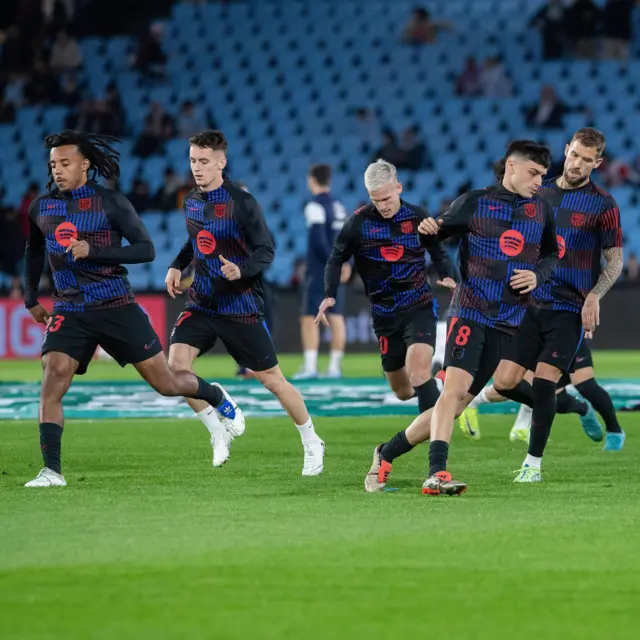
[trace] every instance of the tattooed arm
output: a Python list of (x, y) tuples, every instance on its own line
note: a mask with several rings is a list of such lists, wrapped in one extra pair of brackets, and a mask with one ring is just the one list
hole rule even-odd
[(623, 252), (621, 247), (610, 247), (603, 250), (607, 265), (603, 270), (596, 284), (586, 298), (582, 311), (582, 320), (585, 331), (593, 331), (599, 324), (599, 301), (611, 288), (615, 283), (621, 274), (623, 267)]

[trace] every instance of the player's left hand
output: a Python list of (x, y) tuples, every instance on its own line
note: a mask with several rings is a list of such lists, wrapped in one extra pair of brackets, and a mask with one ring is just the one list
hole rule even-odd
[(237, 280), (241, 278), (241, 274), (240, 269), (237, 265), (224, 258), (221, 254), (219, 257), (223, 265), (221, 270), (226, 279), (232, 281)]
[(581, 312), (583, 328), (588, 332), (593, 332), (599, 324), (599, 297), (591, 293), (587, 295)]
[(457, 283), (450, 277), (445, 277), (445, 278), (441, 280), (437, 280), (437, 284), (448, 289), (452, 290), (452, 291), (456, 289), (457, 285)]
[(314, 321), (317, 326), (321, 323), (326, 327), (330, 327), (326, 314), (327, 310), (332, 307), (336, 304), (336, 300), (333, 298), (325, 298), (321, 303), (318, 313)]
[(528, 270), (514, 269), (514, 274), (510, 281), (510, 285), (513, 289), (517, 290), (519, 294), (527, 294), (534, 290), (537, 286), (537, 275), (532, 271)]
[(85, 241), (79, 241), (74, 238), (72, 238), (69, 245), (66, 250), (66, 254), (67, 253), (71, 252), (74, 260), (83, 259), (88, 257), (90, 248), (89, 244)]
[(342, 266), (341, 272), (340, 283), (343, 284), (347, 282), (348, 282), (351, 277), (352, 273), (352, 268), (350, 264), (345, 262)]

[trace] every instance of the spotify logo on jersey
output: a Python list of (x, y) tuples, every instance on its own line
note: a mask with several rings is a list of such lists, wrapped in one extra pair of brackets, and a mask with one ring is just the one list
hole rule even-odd
[(216, 242), (214, 236), (210, 232), (205, 230), (201, 230), (197, 235), (196, 240), (197, 246), (200, 252), (206, 255), (212, 254), (216, 246)]
[(500, 248), (504, 254), (510, 257), (514, 257), (520, 254), (524, 247), (525, 241), (523, 235), (519, 232), (515, 230), (508, 230), (501, 235), (499, 242)]

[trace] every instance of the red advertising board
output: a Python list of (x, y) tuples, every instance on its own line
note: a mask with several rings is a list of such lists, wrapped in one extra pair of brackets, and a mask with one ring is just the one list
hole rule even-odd
[[(0, 298), (0, 359), (39, 358), (44, 329), (44, 325), (36, 323), (31, 317), (30, 313), (25, 309), (23, 301)], [(166, 346), (166, 331), (165, 298), (160, 295), (136, 295), (136, 300), (150, 318), (154, 328), (162, 342)], [(39, 300), (50, 312), (52, 308), (51, 299), (43, 298)]]

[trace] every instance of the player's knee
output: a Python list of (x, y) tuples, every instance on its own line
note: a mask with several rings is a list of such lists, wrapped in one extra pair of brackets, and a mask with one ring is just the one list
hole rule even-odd
[(170, 397), (178, 396), (183, 394), (181, 387), (177, 378), (171, 374), (166, 376), (159, 376), (152, 379), (148, 380), (149, 383), (160, 395)]
[(513, 376), (506, 373), (500, 372), (498, 369), (494, 375), (493, 386), (496, 392), (500, 393), (502, 391), (508, 391), (512, 389), (517, 386), (519, 381)]
[(278, 369), (272, 369), (260, 373), (256, 372), (256, 376), (266, 389), (279, 398), (290, 384)]
[(461, 386), (456, 386), (450, 385), (448, 388), (446, 384), (441, 394), (439, 401), (453, 405), (457, 410), (461, 405), (467, 392), (467, 389)]
[(170, 354), (168, 361), (168, 365), (171, 371), (174, 373), (182, 371), (192, 372), (192, 363), (188, 359), (173, 357)]
[(428, 367), (427, 369), (420, 371), (408, 371), (409, 380), (411, 387), (415, 388), (420, 386), (428, 381), (430, 377), (430, 372)]

